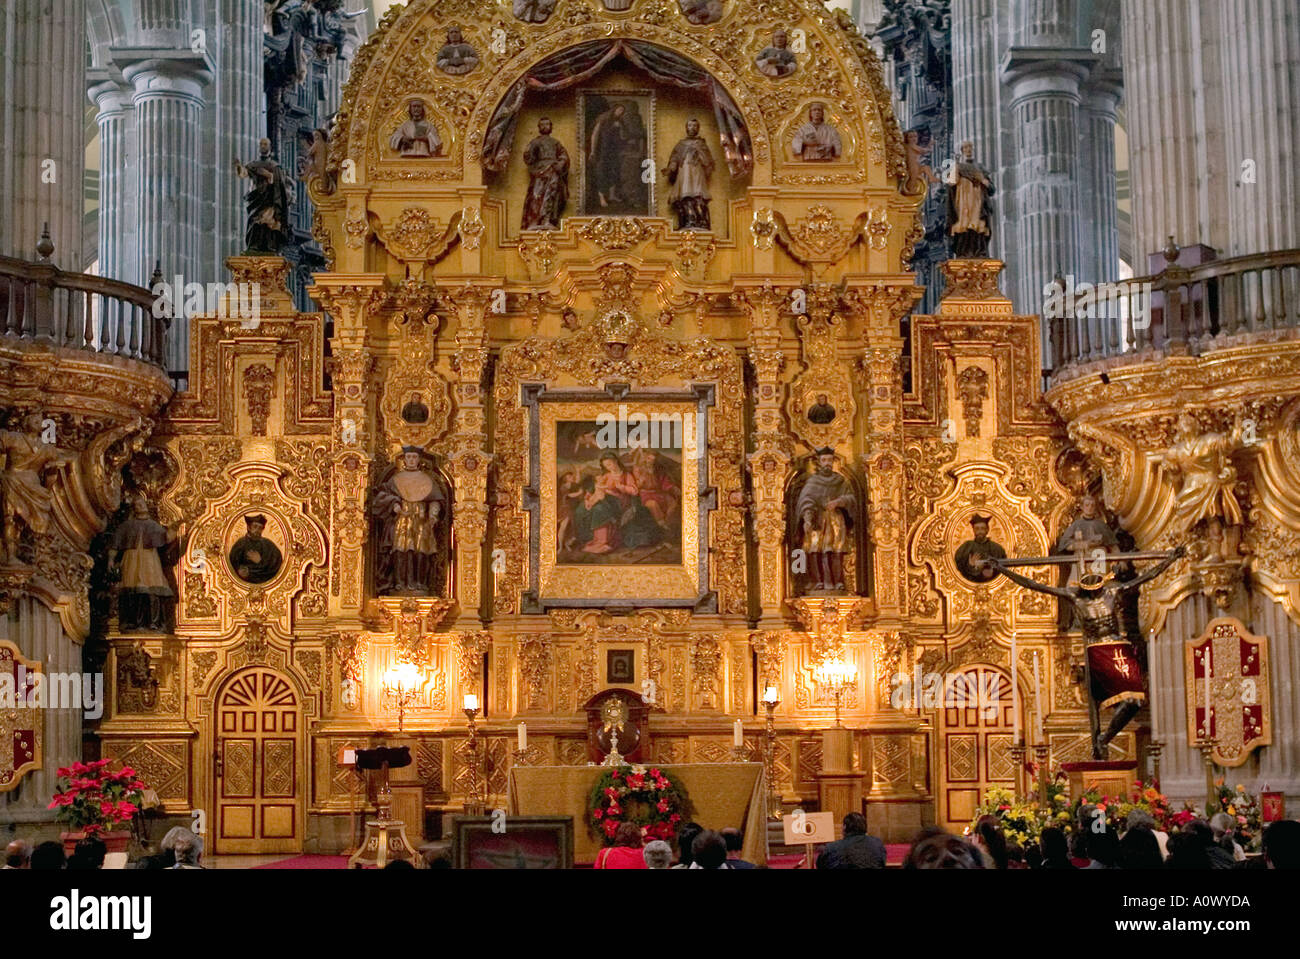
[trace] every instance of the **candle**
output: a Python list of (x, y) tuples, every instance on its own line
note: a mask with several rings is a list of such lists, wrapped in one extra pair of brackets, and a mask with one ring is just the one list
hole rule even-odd
[(517, 735), (518, 745), (518, 749), (521, 753), (527, 749), (527, 730), (526, 723), (520, 722), (518, 725)]
[(1042, 704), (1043, 690), (1040, 679), (1039, 652), (1035, 649), (1034, 656), (1034, 670), (1035, 698), (1037, 718), (1038, 736), (1040, 742), (1045, 743), (1045, 739)]
[(743, 747), (744, 739), (744, 728), (741, 720), (737, 719), (733, 725), (733, 745), (738, 748)]
[(1018, 694), (1016, 678), (1017, 650), (1017, 637), (1014, 631), (1011, 638), (1010, 653), (1010, 675), (1012, 710), (1013, 728), (1013, 745), (1018, 745), (1021, 741), (1021, 734), (1020, 719), (1018, 709)]
[(1205, 680), (1204, 723), (1204, 741), (1208, 742), (1211, 737), (1212, 683), (1212, 668), (1211, 643), (1207, 641), (1203, 659)]
[[(1154, 682), (1154, 671), (1150, 671), (1149, 675), (1150, 703), (1151, 739), (1156, 742), (1161, 742), (1161, 726), (1157, 703), (1158, 697)], [(1148, 650), (1152, 649), (1155, 641), (1155, 630), (1152, 629), (1148, 642)]]
[(764, 703), (776, 704), (779, 700), (779, 692), (776, 686), (767, 686), (763, 699)]
[(477, 711), (479, 705), (479, 701), (477, 695), (470, 693), (464, 694), (464, 709)]

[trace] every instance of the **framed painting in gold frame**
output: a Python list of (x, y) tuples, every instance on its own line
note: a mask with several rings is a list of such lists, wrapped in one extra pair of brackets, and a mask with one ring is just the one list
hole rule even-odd
[(689, 606), (705, 612), (717, 600), (707, 586), (707, 518), (717, 496), (707, 483), (707, 414), (714, 398), (712, 385), (686, 391), (631, 393), (613, 387), (605, 393), (525, 389), (525, 404), (530, 406), (530, 487), (537, 495), (524, 497), (532, 515), (530, 542), (532, 581), (523, 608), (537, 612), (554, 606)]

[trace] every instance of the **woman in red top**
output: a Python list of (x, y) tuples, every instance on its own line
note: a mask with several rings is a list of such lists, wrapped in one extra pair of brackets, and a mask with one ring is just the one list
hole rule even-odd
[(621, 823), (615, 833), (615, 846), (602, 848), (598, 854), (595, 864), (596, 869), (646, 869), (642, 848), (642, 837), (640, 827), (630, 822)]

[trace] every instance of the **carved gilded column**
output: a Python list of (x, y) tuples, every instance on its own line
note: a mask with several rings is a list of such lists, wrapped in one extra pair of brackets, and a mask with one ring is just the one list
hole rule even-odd
[(488, 524), (487, 481), (493, 457), (487, 450), (485, 377), (489, 354), (487, 345), (486, 310), (493, 293), (491, 287), (467, 284), (443, 298), (456, 315), (455, 352), (452, 357), (453, 383), (455, 406), (452, 431), (448, 443), (448, 458), (454, 485), (453, 530), (456, 545), (458, 573), (457, 586), (460, 615), (470, 622), (481, 619), (483, 571), (483, 552)]
[(739, 288), (735, 296), (749, 315), (750, 322), (747, 355), (754, 372), (754, 425), (748, 458), (752, 481), (752, 504), (759, 570), (759, 623), (770, 626), (780, 622), (782, 597), (784, 553), (784, 515), (783, 492), (792, 457), (792, 444), (782, 416), (783, 389), (780, 377), (786, 360), (780, 348), (780, 316), (782, 308), (788, 301), (788, 290), (776, 288), (767, 280), (761, 287)]
[(376, 386), (371, 377), (374, 360), (368, 341), (367, 329), (369, 313), (386, 299), (384, 277), (372, 275), (319, 276), (310, 293), (334, 316), (331, 375), (333, 384), (335, 422), (331, 448), (334, 500), (332, 505), (329, 609), (332, 616), (359, 623), (364, 599), (364, 554), (367, 526), (367, 493), (377, 434), (375, 427)]

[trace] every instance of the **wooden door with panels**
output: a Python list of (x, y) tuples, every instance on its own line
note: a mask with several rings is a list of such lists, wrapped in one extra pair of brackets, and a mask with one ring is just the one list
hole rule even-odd
[(216, 713), (216, 797), (215, 852), (230, 854), (301, 852), (303, 797), (300, 785), (299, 767), (302, 757), (302, 712), (298, 696), (284, 676), (270, 668), (256, 667), (242, 671), (229, 680), (218, 695)]
[(1010, 753), (1013, 731), (1013, 699), (1007, 674), (1001, 668), (978, 663), (946, 677), (943, 702), (937, 710), (939, 736), (938, 761), (939, 797), (938, 819), (942, 826), (958, 834), (971, 823), (976, 809), (991, 785), (1015, 789), (1016, 771)]

